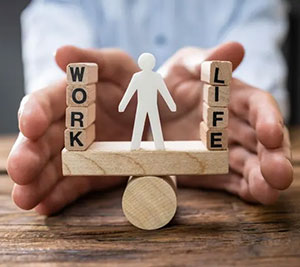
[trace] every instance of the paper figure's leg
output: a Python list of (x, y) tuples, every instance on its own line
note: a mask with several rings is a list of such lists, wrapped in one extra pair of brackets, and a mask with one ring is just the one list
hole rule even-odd
[(140, 148), (141, 141), (144, 128), (145, 121), (147, 113), (145, 110), (137, 108), (134, 125), (132, 137), (131, 142), (131, 150), (135, 150), (139, 148)]
[(160, 149), (161, 150), (165, 149), (161, 126), (158, 110), (156, 109), (148, 112), (149, 116), (149, 117), (151, 129), (155, 145), (156, 149)]

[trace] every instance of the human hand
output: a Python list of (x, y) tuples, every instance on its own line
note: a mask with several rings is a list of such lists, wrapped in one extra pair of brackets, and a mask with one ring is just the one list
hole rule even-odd
[[(66, 81), (61, 81), (56, 84), (46, 87), (23, 98), (19, 111), (19, 123), (20, 133), (8, 159), (7, 169), (15, 184), (12, 194), (13, 199), (18, 206), (24, 209), (34, 209), (41, 214), (51, 214), (59, 210), (83, 194), (92, 190), (99, 190), (118, 185), (126, 181), (123, 177), (62, 177), (61, 151), (64, 146), (64, 134), (65, 124), (64, 120), (66, 105)], [(103, 49), (99, 50), (83, 49), (68, 46), (58, 49), (55, 60), (61, 69), (65, 70), (68, 63), (75, 62), (96, 62), (99, 67), (99, 81), (97, 85), (97, 91), (96, 140), (130, 140), (131, 136), (135, 105), (134, 100), (128, 107), (128, 113), (120, 115), (117, 111), (117, 107), (123, 95), (123, 92), (132, 76), (139, 69), (134, 61), (125, 53), (115, 49)]]
[[(222, 175), (191, 177), (178, 177), (178, 185), (208, 188), (225, 190), (238, 196), (247, 201), (265, 204), (271, 204), (275, 202), (279, 195), (280, 190), (286, 189), (292, 183), (293, 169), (290, 161), (291, 157), (290, 145), (288, 132), (283, 123), (283, 119), (276, 102), (270, 94), (246, 84), (239, 80), (233, 79), (231, 85), (231, 91), (229, 109), (230, 116), (228, 129), (229, 139), (229, 157), (230, 171), (228, 175)], [(164, 136), (166, 140), (192, 140), (199, 139), (199, 125), (202, 119), (202, 98), (201, 94), (202, 86), (200, 79), (200, 63), (205, 60), (230, 60), (233, 64), (233, 70), (237, 67), (243, 59), (244, 51), (242, 46), (237, 43), (228, 43), (211, 50), (204, 50), (196, 48), (185, 48), (179, 51), (166, 62), (159, 71), (164, 77), (167, 85), (178, 107), (178, 112), (174, 114), (169, 112), (161, 102), (161, 114)]]

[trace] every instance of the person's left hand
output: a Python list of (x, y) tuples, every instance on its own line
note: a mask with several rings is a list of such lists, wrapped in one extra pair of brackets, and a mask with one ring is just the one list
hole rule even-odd
[[(286, 189), (291, 184), (293, 176), (293, 169), (290, 161), (291, 157), (289, 137), (288, 132), (283, 123), (283, 119), (276, 102), (270, 94), (234, 78), (230, 86), (231, 90), (229, 109), (230, 116), (228, 130), (230, 172), (226, 175), (178, 177), (178, 185), (200, 187), (225, 190), (238, 196), (247, 201), (265, 204), (272, 204), (277, 200), (280, 190)], [(165, 63), (159, 71), (164, 77), (167, 85), (177, 105), (177, 113), (171, 113), (160, 99), (160, 104), (162, 124), (165, 140), (200, 140), (199, 127), (202, 118), (201, 114), (202, 104), (202, 84), (200, 80), (200, 63), (205, 60), (227, 60), (233, 62), (233, 69), (237, 68), (244, 56), (244, 49), (239, 43), (228, 43), (211, 50), (204, 50), (197, 48), (185, 48), (180, 50)]]

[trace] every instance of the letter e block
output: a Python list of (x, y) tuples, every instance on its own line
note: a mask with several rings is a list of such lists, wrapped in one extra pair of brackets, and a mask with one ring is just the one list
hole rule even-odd
[(229, 61), (204, 61), (201, 65), (201, 81), (213, 85), (229, 85), (232, 77), (232, 63)]
[(200, 137), (203, 143), (207, 148), (209, 150), (223, 150), (227, 149), (228, 145), (228, 136), (227, 129), (212, 128), (208, 128), (206, 124), (202, 121), (200, 124)]
[(203, 119), (209, 128), (215, 127), (216, 128), (226, 128), (228, 125), (228, 108), (220, 107), (212, 107), (208, 106), (204, 101), (203, 103)]
[(67, 65), (66, 73), (67, 71), (67, 80), (68, 84), (89, 84), (96, 83), (98, 80), (98, 65), (95, 63), (71, 63)]
[(92, 144), (95, 139), (95, 124), (91, 124), (87, 129), (66, 129), (65, 132), (65, 148), (70, 151), (81, 151), (85, 150)]
[(75, 129), (85, 129), (95, 121), (96, 113), (96, 105), (94, 102), (93, 104), (87, 107), (68, 107), (66, 110), (66, 128)]
[(208, 84), (204, 84), (203, 87), (203, 99), (209, 106), (214, 107), (227, 107), (229, 103), (229, 95), (230, 91), (229, 86), (216, 86)]
[(67, 86), (66, 99), (67, 106), (84, 106), (84, 107), (88, 106), (96, 101), (96, 86), (95, 84), (87, 85), (82, 85), (80, 86), (71, 84)]

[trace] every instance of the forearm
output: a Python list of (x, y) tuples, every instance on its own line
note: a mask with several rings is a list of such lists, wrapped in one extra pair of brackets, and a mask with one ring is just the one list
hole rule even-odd
[(245, 1), (244, 6), (240, 11), (239, 15), (226, 33), (220, 38), (220, 42), (224, 42), (234, 40), (242, 43), (246, 51), (244, 61), (234, 73), (234, 77), (238, 78), (252, 85), (269, 92), (275, 97), (279, 104), (284, 116), (287, 120), (289, 107), (286, 87), (287, 67), (281, 51), (281, 46), (286, 36), (288, 24), (287, 21), (287, 11), (285, 5), (279, 1), (267, 1), (258, 2), (254, 1)]
[(22, 44), (24, 68), (26, 94), (41, 88), (63, 76), (63, 72), (57, 67), (54, 58), (55, 51), (62, 46), (68, 44), (84, 47), (91, 47), (94, 43), (91, 30), (80, 9), (76, 4), (58, 4), (53, 1), (33, 1), (22, 14), (21, 18), (22, 30)]

